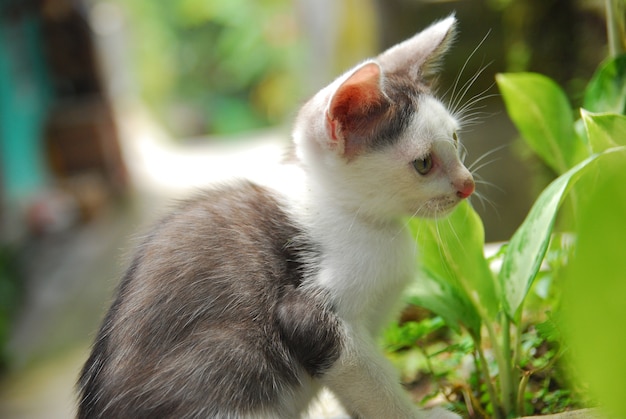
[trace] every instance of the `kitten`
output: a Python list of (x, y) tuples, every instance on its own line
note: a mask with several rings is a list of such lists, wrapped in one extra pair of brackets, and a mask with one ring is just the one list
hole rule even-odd
[(295, 418), (302, 415), (323, 385), (333, 392), (352, 416), (367, 418), (459, 418), (443, 409), (422, 412), (402, 390), (396, 373), (376, 345), (376, 336), (395, 313), (401, 291), (414, 277), (415, 245), (401, 221), (404, 216), (440, 217), (446, 214), (475, 190), (472, 176), (458, 158), (457, 122), (432, 94), (427, 80), (454, 36), (455, 18), (450, 16), (378, 56), (355, 67), (315, 95), (302, 109), (295, 122), (293, 159), (286, 167), (288, 182), (272, 186), (243, 181), (209, 190), (186, 202), (157, 225), (141, 244), (120, 285), (79, 379), (79, 418)]

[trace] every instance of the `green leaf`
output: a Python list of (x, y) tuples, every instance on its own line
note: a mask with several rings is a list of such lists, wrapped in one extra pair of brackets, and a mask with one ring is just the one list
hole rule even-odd
[(538, 335), (543, 339), (548, 342), (562, 342), (561, 333), (559, 328), (556, 322), (550, 317), (543, 322), (536, 324), (535, 326)]
[(472, 336), (479, 338), (480, 336), (481, 320), (480, 316), (464, 291), (450, 282), (447, 278), (443, 278), (437, 275), (432, 271), (422, 268), (419, 272), (417, 280), (406, 290), (407, 303), (423, 307), (442, 317), (448, 325), (459, 334), (462, 326), (466, 328)]
[(389, 326), (384, 332), (384, 340), (387, 350), (394, 351), (415, 346), (417, 341), (445, 326), (445, 323), (441, 316), (432, 318), (427, 318), (419, 322), (413, 321), (409, 321), (402, 324), (395, 323)]
[(573, 184), (589, 165), (598, 158), (599, 154), (594, 154), (552, 182), (538, 197), (525, 220), (513, 236), (507, 248), (499, 275), (500, 286), (503, 292), (505, 311), (513, 321), (517, 321), (519, 312), (526, 296), (539, 270), (549, 243), (558, 209), (565, 195)]
[(582, 119), (591, 147), (594, 152), (601, 152), (614, 147), (626, 145), (626, 116), (614, 114), (594, 114), (582, 109), (581, 112)]
[(508, 113), (515, 125), (530, 147), (558, 174), (564, 173), (586, 157), (589, 153), (583, 140), (576, 135), (571, 107), (564, 93), (556, 83), (544, 76), (532, 73), (517, 73), (513, 74), (497, 74), (496, 80), (503, 97)]
[[(495, 281), (484, 255), (484, 229), (480, 218), (468, 202), (462, 202), (448, 218), (436, 220), (413, 219), (411, 226), (419, 245), (421, 258), (421, 273), (431, 282), (423, 287), (432, 295), (427, 295), (423, 292), (418, 293), (421, 301), (447, 320), (451, 319), (465, 326), (473, 332), (479, 332), (481, 319), (493, 319), (499, 310)], [(421, 287), (422, 283), (418, 282), (416, 286)]]
[(568, 344), (571, 348), (570, 355), (576, 369), (598, 403), (612, 413), (606, 417), (626, 418), (626, 400), (623, 389), (623, 378), (626, 374), (626, 335), (623, 331), (626, 317), (626, 305), (623, 298), (626, 293), (626, 256), (623, 243), (626, 232), (624, 217), (626, 213), (626, 170), (626, 153), (613, 153), (602, 161), (602, 170), (598, 170), (595, 187), (587, 192), (590, 196), (585, 205), (580, 207), (576, 248), (570, 264), (559, 279), (564, 284), (562, 305), (565, 323), (563, 330)]
[(593, 112), (605, 112), (622, 114), (626, 113), (626, 54), (609, 60), (602, 64), (589, 83), (585, 92), (583, 107)]

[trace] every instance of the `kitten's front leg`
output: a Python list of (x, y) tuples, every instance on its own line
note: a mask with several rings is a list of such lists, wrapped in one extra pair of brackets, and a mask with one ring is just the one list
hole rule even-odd
[(344, 343), (340, 357), (321, 377), (322, 383), (326, 386), (337, 396), (344, 406), (354, 417), (366, 419), (373, 418), (382, 418), (460, 419), (458, 415), (444, 409), (422, 410), (415, 406), (401, 386), (396, 372), (391, 364), (384, 357), (368, 333), (364, 331), (357, 332), (345, 327)]

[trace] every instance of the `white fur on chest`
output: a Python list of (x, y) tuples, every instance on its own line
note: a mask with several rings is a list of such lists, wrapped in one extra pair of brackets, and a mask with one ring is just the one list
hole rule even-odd
[(334, 303), (334, 308), (341, 317), (352, 323), (359, 323), (375, 334), (393, 315), (401, 292), (413, 276), (415, 264), (416, 246), (404, 225), (400, 222), (381, 225), (360, 216), (359, 211), (350, 211), (339, 205), (329, 196), (316, 196), (309, 190), (312, 195), (306, 198), (296, 214), (307, 228), (315, 243), (321, 246), (322, 254), (319, 269), (307, 282), (308, 286), (321, 288), (328, 291)]
[(329, 291), (334, 298), (335, 308), (342, 317), (349, 321), (366, 322), (365, 326), (374, 333), (395, 314), (395, 308), (400, 294), (412, 277), (414, 264), (415, 248), (409, 236), (398, 225), (384, 230), (376, 229), (355, 221), (347, 226), (341, 223), (325, 225), (326, 231), (320, 231), (324, 251), (319, 273), (312, 280), (312, 285), (319, 286)]
[(341, 317), (352, 323), (359, 323), (375, 334), (395, 315), (400, 294), (414, 275), (416, 252), (416, 244), (401, 220), (384, 224), (373, 222), (362, 216), (358, 210), (351, 210), (337, 200), (337, 196), (310, 180), (298, 166), (286, 165), (277, 176), (265, 184), (278, 192), (282, 197), (290, 215), (299, 225), (303, 226), (313, 242), (320, 247), (321, 255), (315, 274), (307, 279), (305, 286), (322, 289), (328, 292), (333, 300), (334, 308)]

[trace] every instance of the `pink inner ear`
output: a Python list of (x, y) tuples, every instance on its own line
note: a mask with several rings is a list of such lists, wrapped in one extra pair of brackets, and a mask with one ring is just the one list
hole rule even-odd
[(353, 73), (338, 89), (332, 98), (328, 113), (329, 119), (334, 120), (364, 113), (374, 103), (378, 103), (381, 97), (380, 82), (380, 67), (374, 63), (368, 63)]
[(374, 63), (368, 63), (359, 69), (344, 82), (341, 87), (348, 87), (354, 85), (360, 86), (360, 88), (374, 90), (378, 93), (380, 92), (380, 88), (379, 84), (380, 78), (380, 67)]
[(356, 144), (348, 144), (350, 134), (363, 134), (358, 132), (371, 122), (367, 118), (373, 113), (378, 113), (384, 101), (384, 96), (380, 87), (381, 69), (376, 63), (367, 63), (353, 73), (347, 80), (342, 83), (333, 96), (327, 114), (327, 122), (330, 136), (333, 141), (344, 141), (343, 148), (345, 154), (356, 154), (361, 147)]

